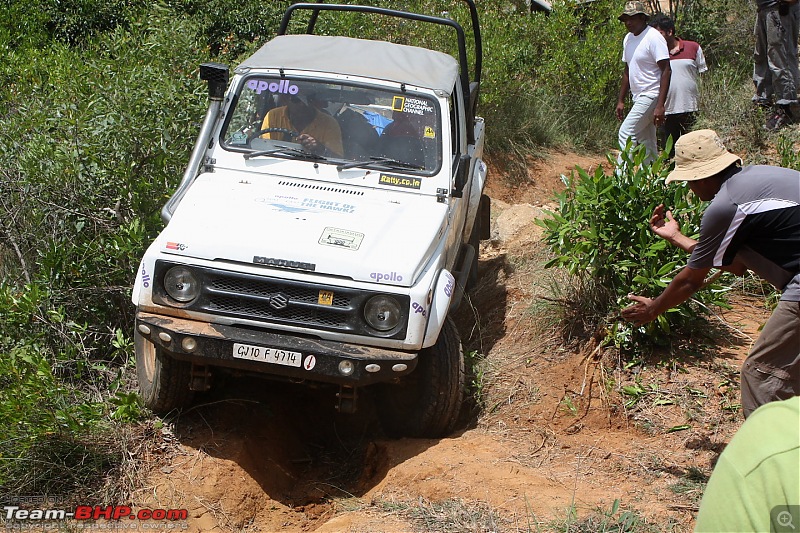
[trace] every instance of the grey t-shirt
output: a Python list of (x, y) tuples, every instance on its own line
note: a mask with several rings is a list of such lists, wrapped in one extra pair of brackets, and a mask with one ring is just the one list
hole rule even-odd
[(800, 301), (800, 172), (785, 168), (759, 165), (744, 167), (724, 182), (721, 188), (704, 213), (701, 224), (700, 237), (687, 265), (692, 268), (708, 268), (730, 265), (738, 252), (748, 267), (783, 290), (782, 300)]

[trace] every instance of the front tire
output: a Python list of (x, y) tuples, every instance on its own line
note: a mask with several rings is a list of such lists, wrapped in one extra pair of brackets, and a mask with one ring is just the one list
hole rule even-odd
[(379, 392), (378, 407), (384, 429), (391, 437), (410, 437), (441, 438), (452, 432), (457, 422), (464, 397), (465, 383), (464, 358), (458, 332), (452, 319), (448, 317), (435, 344), (421, 351), (416, 369), (397, 384), (382, 385)]
[(166, 351), (135, 331), (134, 338), (137, 377), (139, 385), (139, 392), (145, 406), (157, 413), (164, 414), (170, 411), (184, 407), (191, 402), (193, 394), (189, 387), (191, 376), (191, 364), (183, 361), (176, 360)]

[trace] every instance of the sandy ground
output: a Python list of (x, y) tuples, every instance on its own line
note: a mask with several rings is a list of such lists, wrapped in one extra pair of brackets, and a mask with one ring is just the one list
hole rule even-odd
[[(567, 531), (567, 523), (583, 524), (585, 531), (600, 530), (599, 522), (620, 523), (635, 519), (640, 524), (624, 531), (691, 531), (705, 478), (742, 418), (733, 406), (738, 400), (737, 370), (767, 313), (757, 298), (742, 301), (721, 316), (712, 354), (688, 349), (631, 366), (605, 358), (590, 341), (566, 348), (533, 310), (548, 294), (538, 227), (532, 223), (563, 185), (559, 177), (576, 166), (592, 170), (605, 158), (553, 153), (546, 161), (532, 162), (528, 185), (513, 190), (492, 174), (487, 189), (493, 200), (493, 239), (482, 244), (479, 269), (481, 281), (457, 316), (464, 347), (484, 357), (483, 406), (480, 410), (467, 406), (462, 426), (450, 437), (437, 440), (411, 439), (392, 440), (383, 436), (368, 393), (363, 394), (357, 415), (337, 415), (331, 392), (258, 381), (236, 381), (165, 424), (158, 437), (163, 441), (149, 461), (154, 466), (148, 483), (136, 496), (136, 506), (187, 509), (190, 517), (180, 528), (198, 532), (265, 531), (388, 532), (423, 531)], [(643, 391), (638, 403), (621, 393), (623, 385), (639, 385)], [(706, 345), (711, 341), (700, 332), (684, 346)]]

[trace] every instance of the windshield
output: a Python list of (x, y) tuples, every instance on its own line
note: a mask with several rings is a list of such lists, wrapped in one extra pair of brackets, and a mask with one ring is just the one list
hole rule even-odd
[(431, 174), (439, 169), (441, 158), (439, 108), (434, 99), (424, 95), (369, 86), (360, 86), (308, 80), (290, 80), (276, 76), (249, 76), (242, 83), (222, 135), (223, 147), (244, 152), (250, 157), (265, 156), (295, 158), (305, 155), (346, 168), (365, 166), (402, 168), (405, 173)]

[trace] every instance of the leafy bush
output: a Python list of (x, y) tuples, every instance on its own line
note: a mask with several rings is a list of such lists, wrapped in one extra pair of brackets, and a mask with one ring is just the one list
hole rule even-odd
[(557, 195), (559, 209), (537, 223), (545, 228), (545, 239), (555, 256), (545, 267), (562, 267), (579, 280), (576, 300), (592, 302), (590, 322), (607, 331), (608, 338), (614, 341), (621, 349), (642, 351), (653, 344), (666, 342), (672, 329), (697, 319), (706, 305), (725, 305), (723, 287), (711, 285), (698, 292), (693, 298), (703, 306), (686, 303), (662, 315), (653, 323), (637, 328), (620, 321), (618, 311), (631, 303), (626, 297), (630, 293), (651, 297), (657, 296), (686, 262), (686, 253), (668, 244), (650, 231), (648, 222), (656, 206), (663, 203), (670, 208), (676, 218), (683, 218), (682, 231), (689, 236), (698, 233), (702, 207), (688, 195), (685, 185), (665, 187), (664, 181), (669, 171), (664, 153), (651, 166), (641, 164), (646, 154), (642, 145), (631, 150), (630, 146), (621, 154), (621, 163), (609, 156), (609, 162), (615, 170), (607, 174), (601, 167), (592, 175), (578, 167), (577, 174), (565, 179), (567, 189)]
[(285, 0), (265, 2), (261, 0), (246, 0), (238, 2), (223, 0), (200, 1), (196, 0), (172, 0), (171, 6), (179, 16), (195, 19), (200, 25), (199, 34), (208, 46), (212, 55), (233, 59), (247, 50), (250, 43), (265, 42), (276, 34), (285, 8), (293, 2)]
[(7, 43), (16, 48), (46, 46), (51, 39), (72, 45), (83, 45), (96, 36), (122, 26), (128, 26), (143, 10), (147, 3), (142, 0), (40, 0), (36, 3), (25, 0), (9, 0), (6, 4), (7, 11), (0, 23), (0, 36), (5, 35)]
[[(4, 133), (0, 138), (0, 274), (5, 283), (0, 288), (0, 453), (0, 484), (26, 494), (58, 486), (60, 493), (70, 493), (69, 483), (87, 483), (112, 471), (127, 457), (97, 443), (114, 440), (122, 421), (136, 420), (140, 414), (135, 396), (131, 396), (133, 307), (129, 300), (130, 286), (143, 250), (162, 225), (159, 212), (169, 192), (180, 180), (207, 104), (204, 88), (197, 75), (197, 65), (209, 55), (196, 41), (197, 25), (154, 16), (147, 23), (129, 29), (118, 27), (97, 37), (96, 44), (81, 48), (53, 42), (45, 50), (17, 50), (7, 71), (15, 82), (0, 88), (0, 113), (4, 118)], [(73, 477), (81, 466), (85, 475)], [(84, 456), (84, 465), (73, 464)]]
[[(62, 487), (61, 483), (70, 470), (76, 475), (79, 457), (50, 455), (61, 468), (53, 467), (53, 461), (43, 461), (42, 454), (49, 454), (56, 442), (62, 451), (65, 445), (93, 434), (101, 421), (105, 406), (98, 398), (93, 400), (83, 391), (92, 385), (83, 389), (73, 386), (91, 375), (88, 361), (77, 357), (76, 342), (80, 341), (83, 328), (64, 319), (63, 310), (49, 307), (49, 294), (37, 285), (28, 285), (17, 291), (6, 285), (0, 285), (0, 307), (5, 315), (0, 330), (0, 416), (0, 484), (12, 493), (31, 493), (33, 489), (46, 493)], [(57, 331), (65, 347), (60, 353), (54, 355), (42, 341), (47, 337), (51, 330)]]

